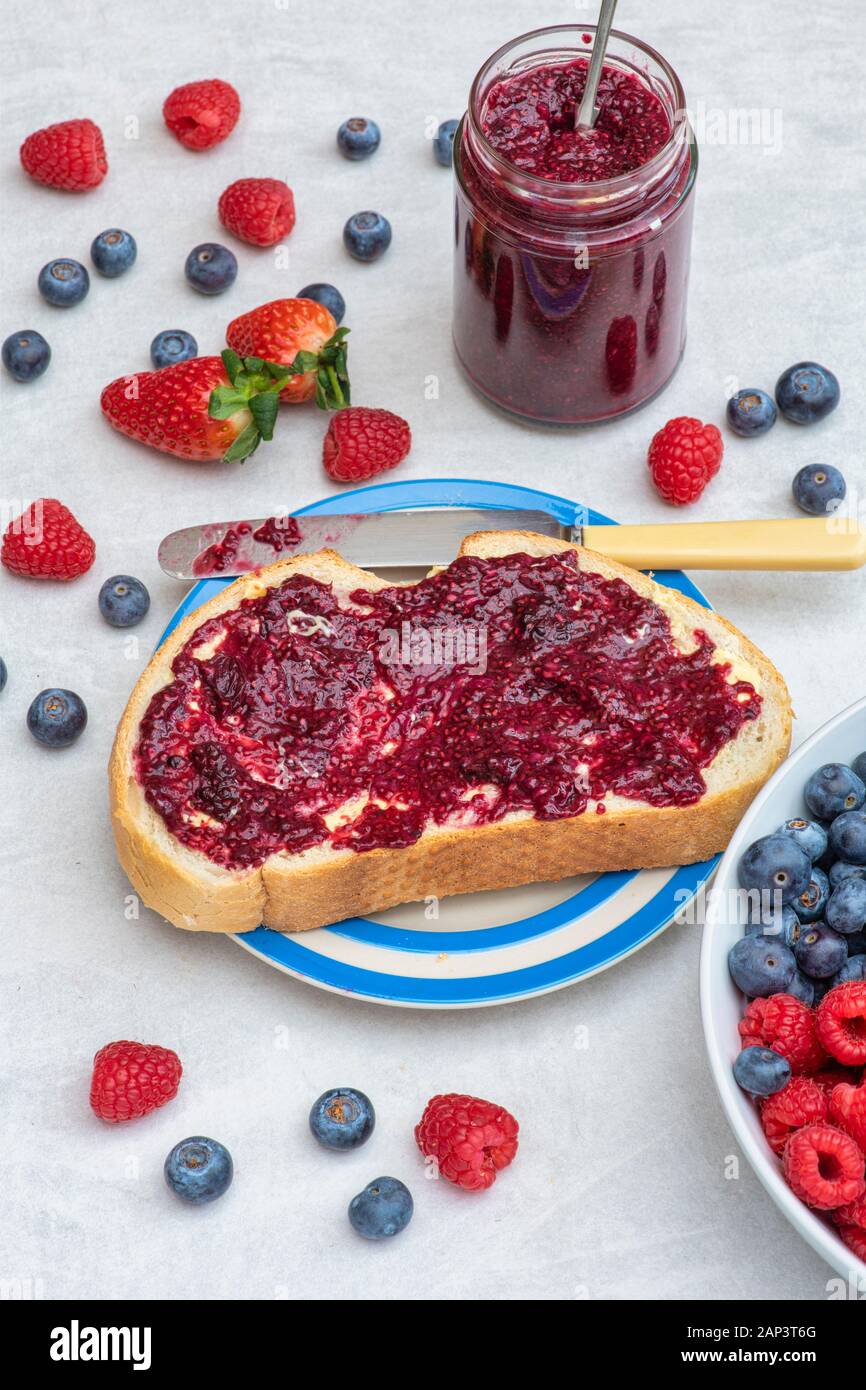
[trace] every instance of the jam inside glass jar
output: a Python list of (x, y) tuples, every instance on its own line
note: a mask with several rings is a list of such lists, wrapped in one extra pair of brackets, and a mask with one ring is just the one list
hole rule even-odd
[(647, 402), (665, 386), (679, 363), (685, 343), (687, 290), (697, 150), (685, 113), (685, 96), (677, 76), (659, 53), (617, 30), (611, 34), (596, 103), (600, 112), (593, 131), (575, 131), (575, 115), (586, 81), (594, 26), (544, 28), (511, 42), (492, 56), (477, 75), (454, 146), (456, 193), (453, 332), (457, 355), (471, 382), (491, 401), (520, 416), (545, 423), (582, 424), (617, 417)]

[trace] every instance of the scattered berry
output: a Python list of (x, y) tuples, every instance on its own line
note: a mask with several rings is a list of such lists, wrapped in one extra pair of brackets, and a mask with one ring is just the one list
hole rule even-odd
[(846, 862), (866, 866), (866, 810), (859, 809), (847, 810), (836, 817), (831, 825), (829, 835), (830, 848), (833, 853)]
[[(839, 763), (828, 763), (820, 768), (809, 777), (804, 790), (804, 798), (812, 814), (822, 820), (830, 820), (846, 811), (859, 809), (866, 800), (866, 785), (849, 766)], [(846, 858), (844, 854), (838, 854), (839, 858)]]
[(349, 218), (344, 226), (343, 235), (344, 244), (350, 255), (361, 262), (371, 262), (380, 258), (388, 248), (392, 239), (392, 230), (390, 222), (376, 211), (362, 211)]
[(408, 423), (400, 417), (386, 410), (364, 407), (350, 407), (338, 411), (332, 416), (323, 445), (323, 462), (325, 470), (333, 480), (344, 482), (362, 481), (397, 466), (407, 455), (411, 446), (411, 432)]
[(27, 726), (33, 738), (48, 748), (67, 748), (78, 739), (87, 724), (87, 711), (83, 701), (75, 692), (60, 688), (49, 688), (39, 693), (32, 702), (27, 712)]
[(376, 151), (381, 141), (381, 132), (376, 122), (367, 118), (355, 117), (342, 123), (337, 131), (336, 142), (341, 153), (348, 159), (355, 161), (366, 159)]
[(169, 1153), (164, 1163), (164, 1174), (167, 1184), (176, 1195), (190, 1204), (201, 1205), (217, 1199), (229, 1188), (233, 1177), (233, 1162), (227, 1149), (219, 1142), (205, 1136), (194, 1136), (179, 1142)]
[(21, 515), (9, 523), (3, 536), (0, 561), (11, 572), (24, 576), (69, 581), (88, 571), (95, 560), (95, 544), (70, 511), (56, 499), (37, 499)]
[(518, 1150), (518, 1122), (508, 1111), (490, 1102), (462, 1094), (435, 1095), (428, 1103), (415, 1132), (416, 1142), (424, 1157), (435, 1159), (440, 1176), (467, 1190), (484, 1190), (492, 1185), (498, 1172), (512, 1162)]
[(218, 213), (222, 225), (237, 238), (252, 245), (267, 247), (275, 245), (290, 233), (295, 223), (295, 210), (292, 190), (284, 181), (270, 178), (245, 178), (236, 181), (227, 187), (219, 198)]
[(37, 283), (39, 292), (48, 303), (58, 307), (71, 307), (85, 298), (89, 290), (90, 282), (88, 270), (79, 262), (69, 259), (59, 259), (47, 263), (40, 271)]
[(849, 982), (832, 989), (821, 1002), (817, 1011), (817, 1033), (823, 1047), (837, 1060), (848, 1066), (866, 1066), (866, 982)]
[(453, 158), (453, 147), (455, 135), (459, 124), (459, 120), (449, 119), (440, 124), (436, 135), (433, 140), (433, 150), (436, 161), (444, 167), (451, 167)]
[(796, 1131), (787, 1142), (783, 1156), (783, 1166), (786, 1178), (795, 1193), (809, 1206), (821, 1210), (831, 1210), (858, 1200), (866, 1190), (864, 1155), (850, 1136), (827, 1124), (815, 1124)]
[(778, 379), (775, 390), (775, 398), (779, 409), (786, 418), (798, 424), (809, 424), (824, 418), (835, 409), (839, 402), (840, 392), (838, 380), (832, 372), (819, 364), (811, 362), (801, 362), (787, 369)]
[(780, 1091), (787, 1086), (791, 1079), (791, 1067), (789, 1062), (779, 1054), (768, 1048), (753, 1045), (743, 1049), (738, 1055), (733, 1066), (734, 1079), (741, 1088), (753, 1095), (766, 1097)]
[[(271, 301), (237, 317), (228, 325), (226, 336), (229, 347), (243, 357), (253, 356), (286, 365), (293, 364), (298, 353), (302, 351), (318, 356), (327, 348), (327, 356), (340, 355), (340, 343), (328, 345), (336, 331), (336, 322), (326, 306), (304, 298)], [(319, 399), (317, 370), (310, 370), (289, 379), (280, 394), (280, 400), (299, 404), (315, 396)], [(322, 405), (344, 404), (348, 397), (348, 389), (344, 398), (322, 401)], [(341, 367), (345, 373), (345, 360)]]
[(789, 835), (777, 832), (760, 838), (751, 844), (740, 859), (738, 871), (740, 885), (747, 889), (756, 889), (774, 894), (774, 901), (792, 905), (807, 888), (811, 878), (811, 860), (805, 850)]
[(834, 1087), (829, 1097), (829, 1113), (833, 1122), (843, 1129), (866, 1151), (866, 1078), (858, 1086), (842, 1081)]
[(165, 330), (157, 334), (152, 341), (150, 348), (151, 361), (156, 369), (186, 361), (197, 356), (198, 346), (196, 339), (189, 333), (183, 330)]
[(782, 1090), (768, 1099), (761, 1108), (760, 1116), (763, 1129), (770, 1146), (777, 1155), (781, 1155), (788, 1139), (793, 1132), (808, 1125), (822, 1123), (826, 1120), (828, 1111), (828, 1097), (824, 1088), (812, 1077), (796, 1076)]
[(729, 971), (736, 985), (745, 994), (752, 997), (765, 997), (778, 994), (785, 989), (795, 973), (796, 961), (790, 949), (777, 939), (760, 936), (744, 936), (734, 944), (728, 955)]
[(738, 1027), (743, 1047), (760, 1046), (768, 1047), (788, 1060), (794, 1074), (807, 1074), (817, 1071), (826, 1059), (826, 1052), (818, 1037), (814, 1012), (801, 1001), (786, 992), (768, 998), (756, 997), (748, 1006)]
[(137, 244), (132, 234), (121, 229), (113, 228), (100, 233), (92, 242), (90, 252), (93, 263), (98, 272), (108, 278), (116, 278), (132, 267), (137, 257)]
[(713, 476), (718, 472), (723, 454), (723, 443), (719, 430), (713, 425), (704, 425), (699, 420), (688, 417), (679, 417), (671, 420), (655, 434), (650, 444), (647, 457), (654, 484), (664, 500), (675, 505), (684, 505), (697, 499)]
[(846, 484), (842, 473), (832, 465), (816, 465), (803, 466), (795, 476), (792, 485), (793, 496), (798, 506), (807, 513), (820, 516), (831, 514), (838, 510), (846, 494)]
[(150, 597), (146, 587), (139, 579), (125, 575), (119, 575), (105, 580), (99, 592), (98, 601), (101, 614), (110, 625), (120, 628), (132, 627), (142, 621), (149, 609)]
[(799, 940), (793, 950), (799, 967), (805, 974), (814, 979), (828, 979), (836, 975), (848, 959), (847, 943), (844, 937), (835, 931), (824, 922), (814, 921), (804, 927)]
[(392, 1237), (405, 1229), (413, 1215), (414, 1203), (408, 1188), (400, 1181), (391, 1177), (384, 1176), (374, 1180), (351, 1200), (348, 1210), (349, 1221), (357, 1233), (367, 1239), (378, 1240)]
[(308, 299), (318, 303), (328, 309), (337, 325), (341, 323), (345, 315), (345, 301), (341, 293), (334, 286), (324, 282), (317, 282), (306, 286), (298, 292), (297, 298)]
[(343, 1151), (359, 1147), (369, 1139), (375, 1126), (375, 1113), (372, 1103), (364, 1093), (351, 1088), (337, 1088), (325, 1092), (314, 1103), (309, 1116), (309, 1123), (312, 1134), (326, 1148)]
[(163, 115), (165, 123), (178, 140), (189, 149), (198, 151), (210, 148), (226, 139), (237, 123), (241, 108), (240, 99), (235, 89), (228, 83), (219, 79), (209, 79), (185, 84), (173, 90), (164, 102)]
[(787, 820), (779, 828), (779, 833), (788, 835), (795, 840), (808, 855), (813, 863), (818, 860), (825, 854), (828, 844), (828, 838), (826, 830), (817, 822), (797, 817)]
[[(833, 890), (825, 910), (825, 919), (832, 928), (845, 936), (855, 935), (866, 929), (866, 878), (858, 876), (849, 876)], [(858, 815), (863, 813), (847, 813)]]
[(727, 401), (726, 417), (729, 427), (738, 435), (745, 437), (757, 436), (766, 432), (772, 427), (777, 418), (777, 409), (773, 400), (765, 391), (753, 388), (738, 392)]
[(238, 266), (236, 258), (228, 248), (216, 243), (204, 243), (195, 247), (189, 254), (185, 263), (185, 275), (188, 283), (199, 292), (208, 295), (216, 295), (224, 292), (233, 284), (237, 276)]
[(37, 181), (48, 186), (69, 191), (85, 191), (98, 185), (105, 176), (108, 166), (102, 132), (89, 118), (61, 122), (39, 130), (27, 137), (20, 149), (20, 161), (26, 172)]
[(118, 1041), (104, 1046), (94, 1058), (90, 1095), (90, 1106), (100, 1118), (110, 1123), (118, 1123), (141, 1117), (164, 1105), (177, 1094), (182, 1072), (182, 1065), (176, 1053), (161, 1046), (130, 1041)]
[(44, 337), (34, 329), (17, 331), (7, 337), (2, 346), (2, 361), (7, 370), (16, 381), (23, 382), (33, 381), (40, 377), (48, 367), (51, 357), (51, 349)]

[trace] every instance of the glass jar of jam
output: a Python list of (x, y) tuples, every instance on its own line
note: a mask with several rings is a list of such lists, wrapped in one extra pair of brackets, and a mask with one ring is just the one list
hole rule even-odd
[(456, 200), (453, 332), (457, 355), (470, 380), (488, 399), (516, 414), (542, 423), (581, 424), (617, 417), (647, 402), (668, 383), (683, 353), (697, 149), (685, 111), (685, 95), (676, 73), (652, 47), (616, 30), (611, 34), (596, 103), (600, 112), (592, 131), (575, 130), (575, 114), (586, 82), (594, 25), (542, 28), (506, 44), (487, 61), (476, 77), (454, 145)]

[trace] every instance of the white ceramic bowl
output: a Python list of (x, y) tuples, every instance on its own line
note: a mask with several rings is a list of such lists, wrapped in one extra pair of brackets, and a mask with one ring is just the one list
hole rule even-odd
[(755, 799), (736, 831), (720, 863), (709, 899), (702, 949), (700, 993), (704, 1032), (712, 1073), (726, 1113), (739, 1145), (766, 1189), (799, 1233), (840, 1275), (864, 1279), (866, 1267), (843, 1243), (828, 1220), (808, 1208), (795, 1196), (783, 1178), (780, 1165), (763, 1135), (756, 1105), (735, 1083), (731, 1069), (740, 1047), (737, 1029), (745, 1002), (729, 976), (727, 954), (744, 929), (736, 913), (737, 867), (741, 854), (757, 837), (774, 831), (785, 819), (800, 814), (809, 815), (802, 798), (803, 788), (811, 772), (829, 761), (849, 762), (866, 748), (866, 697), (829, 721), (793, 752)]

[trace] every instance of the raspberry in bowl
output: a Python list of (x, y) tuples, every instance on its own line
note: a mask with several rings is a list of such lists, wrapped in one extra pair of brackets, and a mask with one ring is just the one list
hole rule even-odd
[(599, 115), (593, 131), (575, 131), (575, 113), (586, 83), (594, 25), (540, 29), (505, 45), (484, 64), (472, 85), (467, 112), (453, 142), (456, 191), (453, 334), (458, 357), (470, 380), (487, 398), (517, 415), (544, 423), (581, 424), (618, 417), (654, 397), (673, 375), (683, 350), (697, 148), (685, 114), (685, 95), (674, 69), (649, 46), (615, 30), (610, 36), (598, 94)]

